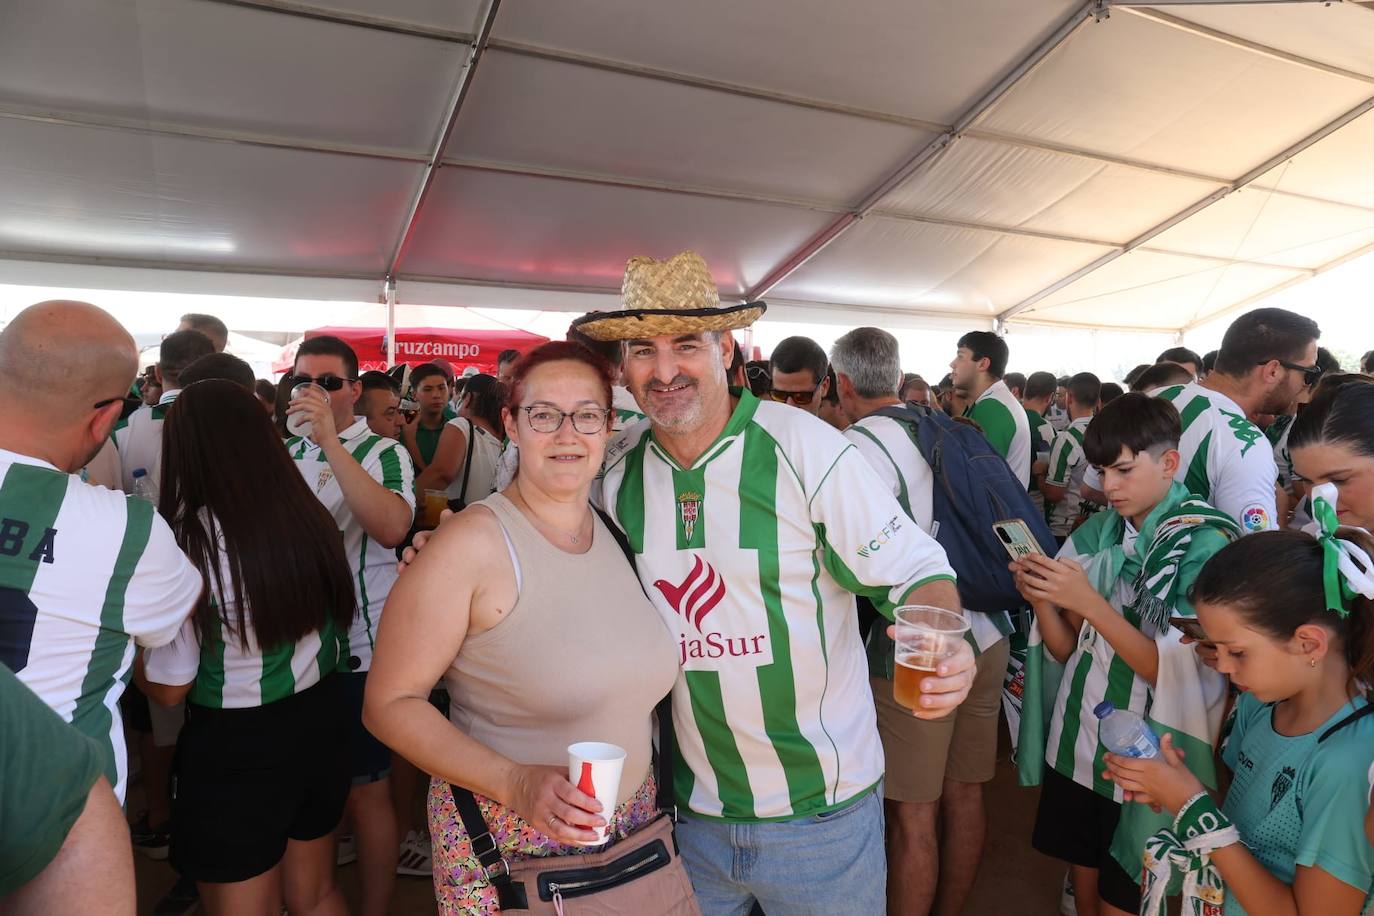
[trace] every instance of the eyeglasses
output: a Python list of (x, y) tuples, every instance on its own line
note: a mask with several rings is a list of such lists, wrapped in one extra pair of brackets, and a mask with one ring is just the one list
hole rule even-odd
[(1307, 366), (1283, 360), (1276, 360), (1284, 368), (1302, 373), (1305, 387), (1311, 388), (1319, 382), (1323, 374), (1322, 366), (1318, 365)]
[(534, 431), (544, 433), (553, 433), (559, 430), (567, 418), (571, 418), (573, 428), (576, 432), (589, 435), (603, 431), (611, 409), (598, 407), (584, 407), (572, 412), (566, 412), (550, 406), (540, 405), (521, 406), (526, 415), (529, 425)]
[(809, 391), (786, 391), (774, 388), (769, 388), (768, 395), (771, 400), (782, 403), (790, 401), (799, 406), (805, 406), (810, 404), (816, 395), (819, 387)]
[(346, 382), (354, 382), (358, 380), (350, 378), (346, 379), (331, 375), (324, 375), (317, 378), (303, 374), (297, 374), (289, 377), (288, 381), (291, 387), (306, 383), (313, 383), (318, 385), (326, 391), (331, 392), (340, 390)]

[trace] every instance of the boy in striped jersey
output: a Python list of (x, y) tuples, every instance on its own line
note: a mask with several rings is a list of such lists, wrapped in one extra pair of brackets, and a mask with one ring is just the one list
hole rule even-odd
[[(110, 315), (84, 302), (42, 302), (24, 311), (0, 333), (0, 376), (9, 395), (0, 406), (0, 659), (66, 721), (102, 745), (104, 772), (121, 802), (125, 793), (127, 758), (119, 699), (128, 683), (136, 646), (157, 647), (171, 642), (190, 613), (202, 589), (201, 576), (175, 544), (171, 531), (149, 502), (83, 483), (71, 473), (84, 465), (110, 435), (137, 367), (137, 351), (131, 337)], [(64, 379), (64, 385), (51, 385), (54, 374)]]
[(1003, 380), (1009, 354), (1006, 341), (992, 332), (974, 331), (966, 334), (959, 340), (956, 356), (950, 364), (954, 385), (973, 403), (963, 414), (977, 423), (995, 449), (1002, 455), (1024, 487), (1029, 488), (1033, 459), (1029, 423), (1025, 410), (1015, 398)]
[(1094, 374), (1084, 372), (1072, 377), (1067, 388), (1070, 425), (1054, 439), (1042, 488), (1045, 498), (1052, 506), (1048, 518), (1051, 530), (1061, 545), (1074, 528), (1082, 502), (1081, 487), (1087, 464), (1083, 449), (1084, 437), (1097, 406), (1100, 390), (1100, 381)]
[[(1136, 912), (1140, 897), (1137, 876), (1124, 870), (1110, 850), (1122, 815), (1120, 790), (1104, 778), (1104, 751), (1093, 710), (1104, 699), (1145, 718), (1154, 702), (1163, 651), (1156, 641), (1170, 638), (1169, 617), (1194, 615), (1186, 593), (1206, 560), (1239, 532), (1233, 522), (1176, 483), (1180, 421), (1174, 408), (1160, 400), (1133, 392), (1113, 401), (1090, 423), (1083, 442), (1086, 459), (1102, 469), (1111, 509), (1098, 513), (1074, 532), (1055, 560), (1033, 555), (1014, 564), (1018, 588), (1034, 609), (1037, 632), (1032, 634), (1032, 653), (1042, 646), (1065, 668), (1043, 743), (1032, 741), (1023, 722), (1021, 755), (1038, 757), (1043, 746), (1043, 785), (1032, 841), (1037, 850), (1070, 863), (1078, 910), (1087, 916)], [(1027, 692), (1041, 693), (1040, 683), (1031, 684), (1032, 660), (1028, 658)]]
[(1033, 502), (1042, 513), (1047, 511), (1040, 483), (1045, 474), (1050, 451), (1055, 441), (1056, 431), (1046, 416), (1055, 396), (1057, 381), (1053, 373), (1038, 370), (1028, 377), (1023, 393), (1022, 404), (1027, 416), (1031, 441), (1032, 461), (1030, 492)]
[[(1236, 520), (1246, 533), (1282, 527), (1277, 511), (1277, 469), (1271, 448), (1254, 422), (1255, 417), (1289, 412), (1303, 388), (1320, 376), (1316, 342), (1321, 333), (1316, 323), (1304, 316), (1278, 308), (1262, 308), (1241, 316), (1227, 328), (1214, 367), (1204, 381), (1169, 387), (1152, 394), (1172, 402), (1182, 418), (1178, 478), (1192, 494), (1201, 497)], [(1084, 496), (1101, 502), (1101, 480), (1091, 467), (1084, 477)]]
[(397, 574), (393, 549), (406, 538), (415, 513), (414, 469), (404, 445), (373, 433), (365, 418), (354, 416), (354, 407), (361, 394), (356, 353), (343, 340), (325, 335), (305, 340), (298, 350), (293, 372), (294, 384), (312, 380), (326, 392), (311, 391), (291, 402), (288, 414), (304, 414), (313, 425), (309, 438), (290, 437), (285, 446), (311, 489), (332, 514), (342, 534), (357, 592), (358, 609), (345, 642), (346, 671), (341, 673), (351, 705), (349, 715), (353, 723), (353, 784), (345, 819), (351, 819), (357, 844), (366, 916), (386, 914), (394, 881), (398, 836), (389, 783), (390, 752), (364, 728), (361, 717), (363, 697), (376, 629), (385, 601)]
[[(628, 430), (608, 448), (601, 503), (631, 543), (646, 591), (678, 642), (683, 669), (672, 696), (678, 747), (676, 778), (681, 851), (705, 914), (745, 913), (756, 900), (772, 916), (814, 912), (884, 913), (886, 873), (877, 787), (884, 767), (852, 594), (864, 592), (890, 617), (894, 605), (909, 601), (958, 609), (957, 593), (942, 548), (912, 524), (861, 456), (835, 430), (803, 411), (758, 400), (748, 391), (728, 389), (725, 370), (734, 342), (724, 331), (747, 326), (764, 311), (762, 302), (723, 308), (701, 256), (688, 252), (664, 262), (638, 257), (627, 266), (623, 312), (589, 314), (577, 326), (592, 338), (626, 340), (626, 380), (650, 420)], [(967, 695), (973, 656), (966, 648), (942, 667), (920, 715), (942, 716)]]

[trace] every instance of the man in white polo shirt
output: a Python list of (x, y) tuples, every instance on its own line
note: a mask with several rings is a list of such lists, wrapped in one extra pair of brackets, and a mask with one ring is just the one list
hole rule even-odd
[(397, 576), (394, 548), (406, 538), (415, 513), (414, 472), (410, 457), (400, 442), (378, 435), (353, 411), (361, 393), (356, 353), (337, 337), (323, 336), (306, 339), (298, 350), (293, 370), (294, 384), (310, 381), (323, 388), (292, 401), (287, 414), (307, 417), (312, 426), (309, 437), (289, 437), (285, 446), (310, 487), (333, 516), (342, 534), (357, 591), (358, 608), (347, 637), (345, 682), (351, 704), (350, 716), (356, 724), (352, 744), (354, 786), (350, 793), (346, 818), (351, 818), (358, 851), (365, 916), (381, 916), (387, 912), (394, 883), (398, 837), (389, 784), (390, 752), (361, 724), (362, 703), (376, 629), (386, 598)]
[[(201, 576), (176, 545), (170, 529), (147, 501), (83, 483), (73, 472), (84, 466), (108, 438), (138, 365), (133, 338), (109, 315), (87, 303), (50, 301), (27, 308), (0, 333), (0, 381), (8, 396), (0, 401), (0, 660), (66, 721), (102, 744), (105, 773), (119, 800), (124, 798), (128, 764), (119, 701), (128, 680), (136, 646), (156, 647), (171, 642), (192, 610), (202, 588)], [(50, 384), (54, 375), (65, 379), (60, 387)]]
[(182, 386), (179, 374), (194, 361), (215, 351), (211, 340), (200, 331), (187, 329), (174, 332), (162, 340), (156, 372), (162, 387), (162, 393), (156, 405), (141, 407), (115, 425), (113, 439), (120, 456), (122, 489), (131, 494), (134, 490), (134, 472), (141, 469), (147, 472), (155, 502), (159, 491), (162, 442), (162, 425), (167, 409), (177, 396)]
[(1024, 409), (1003, 381), (1009, 353), (1006, 341), (992, 332), (975, 331), (965, 334), (958, 342), (956, 356), (950, 365), (953, 383), (972, 403), (964, 415), (977, 423), (994, 448), (1002, 455), (1024, 487), (1029, 487), (1032, 464), (1031, 441), (1029, 421)]

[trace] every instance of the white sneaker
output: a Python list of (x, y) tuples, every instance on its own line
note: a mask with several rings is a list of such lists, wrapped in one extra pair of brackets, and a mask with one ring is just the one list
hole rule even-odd
[(357, 860), (356, 844), (353, 835), (345, 835), (340, 837), (336, 854), (336, 864), (340, 866), (351, 864)]
[(1070, 873), (1066, 871), (1063, 881), (1059, 909), (1061, 916), (1077, 916), (1075, 895)]
[(432, 877), (432, 850), (431, 841), (427, 831), (421, 832), (412, 830), (407, 833), (400, 846), (396, 873), (403, 876)]

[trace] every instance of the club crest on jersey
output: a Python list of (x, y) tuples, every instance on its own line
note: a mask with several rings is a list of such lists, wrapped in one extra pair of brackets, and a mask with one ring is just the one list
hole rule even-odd
[(702, 494), (694, 491), (685, 491), (677, 496), (680, 515), (682, 521), (684, 538), (688, 543), (692, 540), (698, 522), (700, 518), (700, 512), (702, 504)]
[(317, 479), (316, 488), (317, 492), (322, 491), (334, 477), (331, 469), (327, 467), (320, 471)]

